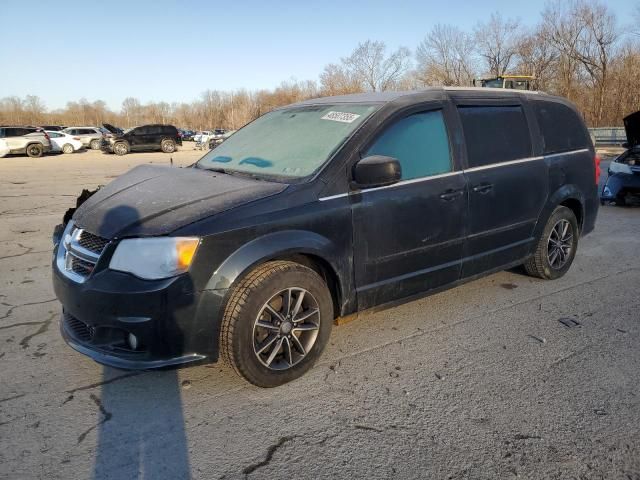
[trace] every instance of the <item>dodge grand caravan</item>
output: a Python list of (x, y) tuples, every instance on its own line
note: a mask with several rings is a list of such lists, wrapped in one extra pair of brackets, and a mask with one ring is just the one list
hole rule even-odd
[(61, 333), (70, 346), (101, 363), (125, 369), (146, 369), (226, 359), (240, 376), (257, 385), (270, 388), (295, 379), (311, 368), (325, 347), (335, 318), (441, 290), (519, 264), (532, 276), (556, 280), (567, 272), (576, 254), (580, 236), (593, 230), (598, 208), (599, 161), (579, 112), (567, 101), (540, 93), (484, 89), (434, 89), (405, 93), (373, 93), (310, 100), (274, 110), (253, 121), (189, 168), (140, 165), (90, 196), (54, 238), (53, 282), (56, 294), (63, 306)]

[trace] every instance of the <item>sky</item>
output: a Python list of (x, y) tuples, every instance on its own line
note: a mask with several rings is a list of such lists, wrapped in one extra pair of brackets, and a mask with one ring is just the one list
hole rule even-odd
[[(368, 39), (384, 41), (391, 50), (403, 45), (413, 50), (436, 23), (452, 24), (469, 31), (480, 21), (486, 21), (492, 12), (499, 12), (505, 17), (518, 18), (524, 26), (538, 23), (545, 1), (479, 0), (468, 1), (392, 0), (256, 1), (251, 0), (211, 1), (128, 0), (90, 1), (0, 0), (0, 98), (11, 95), (38, 95), (49, 109), (62, 108), (67, 102), (85, 98), (90, 101), (104, 100), (111, 109), (119, 110), (124, 98), (131, 96), (143, 101), (191, 102), (206, 90), (224, 90), (273, 88), (285, 80), (317, 80), (324, 66), (350, 54), (359, 43)], [(605, 0), (622, 24), (627, 23), (640, 0)]]

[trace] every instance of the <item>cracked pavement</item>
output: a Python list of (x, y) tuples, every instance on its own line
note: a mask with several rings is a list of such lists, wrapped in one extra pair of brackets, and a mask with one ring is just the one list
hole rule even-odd
[[(51, 232), (82, 188), (94, 188), (139, 163), (169, 163), (169, 155), (146, 153), (119, 157), (90, 152), (33, 159), (18, 157), (0, 159), (0, 457), (0, 479), (267, 478), (605, 478), (640, 479), (640, 207), (601, 207), (595, 232), (581, 240), (574, 265), (565, 277), (552, 283), (528, 277), (516, 270), (496, 274), (448, 291), (387, 310), (362, 315), (358, 320), (334, 328), (329, 345), (318, 364), (302, 379), (276, 389), (264, 390), (246, 384), (222, 363), (162, 372), (129, 372), (103, 367), (68, 348), (58, 334), (59, 310), (50, 285)], [(188, 165), (200, 156), (187, 146), (172, 156), (176, 165)]]

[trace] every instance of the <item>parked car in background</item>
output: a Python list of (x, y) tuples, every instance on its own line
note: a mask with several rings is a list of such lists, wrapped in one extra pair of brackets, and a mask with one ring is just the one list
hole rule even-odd
[(262, 387), (275, 387), (300, 377), (316, 363), (328, 341), (335, 318), (432, 293), (520, 264), (529, 275), (548, 280), (562, 278), (572, 265), (581, 236), (593, 231), (598, 210), (599, 161), (580, 114), (568, 100), (540, 93), (505, 89), (432, 88), (417, 92), (383, 92), (314, 99), (273, 110), (248, 124), (188, 169), (142, 164), (90, 196), (54, 236), (53, 286), (62, 308), (61, 332), (70, 346), (99, 362), (121, 368), (148, 369), (225, 359), (246, 380)]
[(5, 139), (9, 149), (9, 154), (26, 154), (30, 157), (39, 157), (51, 151), (52, 145), (49, 137), (47, 133), (39, 127), (23, 126), (0, 126), (0, 138)]
[(611, 162), (608, 169), (608, 177), (601, 194), (601, 203), (613, 202), (617, 205), (625, 205), (632, 197), (640, 198), (640, 110), (624, 118), (624, 123), (627, 141), (623, 146), (628, 149)]
[(92, 127), (86, 126), (84, 127), (68, 127), (63, 130), (66, 133), (74, 137), (78, 137), (85, 147), (95, 150), (100, 149), (101, 141), (106, 135), (110, 133), (108, 130), (100, 127)]
[(177, 145), (182, 145), (182, 140), (176, 127), (172, 125), (153, 124), (136, 127), (125, 131), (121, 134), (114, 134), (104, 138), (101, 144), (102, 151), (109, 153), (114, 153), (118, 155), (123, 155), (133, 151), (155, 151), (160, 150), (166, 153), (171, 153), (175, 151)]
[(65, 128), (64, 126), (54, 125), (49, 125), (45, 126), (41, 126), (39, 127), (46, 131), (60, 131), (64, 129)]
[(64, 132), (58, 131), (46, 131), (50, 138), (52, 145), (52, 152), (61, 152), (67, 154), (73, 153), (84, 148), (83, 144), (79, 137), (74, 137)]
[(10, 149), (5, 139), (1, 138), (0, 139), (0, 159), (10, 153)]
[(198, 131), (194, 134), (193, 139), (194, 142), (199, 143), (200, 143), (203, 135), (209, 137), (212, 135), (212, 131), (206, 130), (204, 131)]
[(195, 132), (190, 130), (178, 130), (181, 132), (183, 141), (193, 141), (194, 139)]
[(226, 131), (222, 134), (213, 137), (209, 142), (209, 148), (212, 149), (216, 147), (225, 141), (234, 133), (235, 133), (235, 129), (230, 131)]

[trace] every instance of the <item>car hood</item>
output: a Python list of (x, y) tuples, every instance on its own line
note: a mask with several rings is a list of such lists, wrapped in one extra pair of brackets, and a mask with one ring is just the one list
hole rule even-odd
[(103, 123), (103, 127), (113, 134), (117, 134), (122, 133), (122, 130), (112, 125), (107, 123)]
[(624, 123), (627, 140), (630, 149), (631, 148), (640, 145), (640, 111), (638, 111), (629, 115), (623, 119)]
[(81, 205), (72, 218), (78, 226), (107, 239), (123, 237), (166, 235), (181, 227), (207, 217), (283, 191), (288, 185), (235, 176), (194, 168), (179, 168), (149, 165), (143, 165), (133, 169), (99, 190)]

